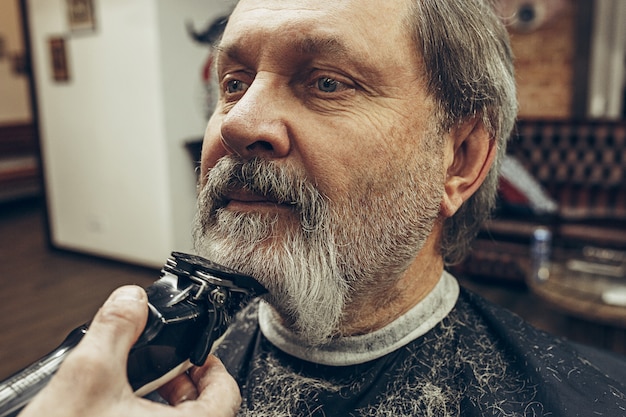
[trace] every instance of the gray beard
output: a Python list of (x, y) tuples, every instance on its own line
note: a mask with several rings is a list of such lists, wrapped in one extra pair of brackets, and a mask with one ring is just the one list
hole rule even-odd
[[(263, 159), (241, 160), (233, 155), (221, 159), (208, 174), (207, 181), (199, 196), (199, 206), (194, 228), (195, 251), (200, 255), (255, 277), (269, 290), (268, 302), (275, 308), (288, 327), (311, 346), (321, 345), (337, 335), (348, 304), (362, 292), (386, 294), (423, 246), (438, 216), (443, 186), (435, 158), (423, 158), (429, 166), (420, 166), (407, 173), (392, 175), (382, 184), (363, 185), (362, 190), (341, 201), (328, 201), (302, 173)], [(235, 212), (225, 209), (225, 195), (229, 190), (246, 189), (268, 197), (280, 204), (288, 204), (293, 216)]]
[[(299, 334), (306, 335), (311, 344), (322, 344), (336, 329), (346, 302), (348, 291), (345, 281), (337, 278), (342, 276), (337, 263), (335, 242), (330, 232), (328, 206), (323, 196), (297, 173), (290, 172), (272, 162), (258, 159), (242, 161), (235, 157), (222, 158), (209, 174), (208, 181), (200, 195), (194, 235), (196, 251), (203, 256), (257, 278), (269, 291), (268, 301), (279, 313), (289, 327)], [(229, 190), (243, 188), (267, 196), (280, 203), (290, 205), (292, 215), (232, 212), (222, 207), (224, 195)]]

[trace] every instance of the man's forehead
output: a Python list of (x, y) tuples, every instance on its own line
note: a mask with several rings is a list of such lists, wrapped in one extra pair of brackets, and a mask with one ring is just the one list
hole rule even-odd
[(292, 51), (305, 55), (316, 55), (321, 53), (335, 55), (345, 55), (349, 50), (353, 53), (360, 50), (364, 54), (370, 54), (374, 51), (396, 51), (407, 45), (407, 40), (411, 39), (404, 23), (408, 9), (403, 13), (401, 8), (391, 6), (395, 4), (406, 4), (406, 0), (324, 0), (241, 0), (230, 19), (221, 45), (222, 49), (258, 43), (266, 49), (269, 43), (277, 46), (287, 39)]
[(366, 32), (375, 32), (384, 36), (389, 29), (396, 28), (408, 13), (410, 0), (270, 0), (240, 0), (230, 19), (238, 23), (245, 22), (252, 26), (255, 22), (259, 24), (299, 24), (303, 26), (310, 24), (340, 28), (352, 27), (356, 33), (360, 29)]
[(341, 10), (355, 13), (359, 11), (371, 11), (375, 13), (386, 10), (393, 10), (400, 11), (408, 7), (412, 0), (309, 0), (238, 0), (236, 3), (236, 9), (244, 10), (245, 9), (264, 8), (276, 10), (327, 10), (331, 12)]

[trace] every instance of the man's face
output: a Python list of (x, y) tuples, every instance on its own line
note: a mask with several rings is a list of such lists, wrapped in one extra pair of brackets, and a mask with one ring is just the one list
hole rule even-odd
[(357, 304), (367, 298), (389, 299), (392, 289), (427, 240), (439, 212), (444, 178), (441, 140), (437, 133), (432, 100), (427, 97), (421, 66), (405, 20), (407, 6), (404, 0), (317, 0), (313, 1), (241, 0), (230, 19), (219, 48), (217, 69), (222, 95), (205, 133), (202, 158), (202, 186), (196, 235), (198, 253), (257, 277), (273, 293), (270, 300), (287, 324), (314, 343), (321, 343), (334, 333), (346, 316), (345, 305)]

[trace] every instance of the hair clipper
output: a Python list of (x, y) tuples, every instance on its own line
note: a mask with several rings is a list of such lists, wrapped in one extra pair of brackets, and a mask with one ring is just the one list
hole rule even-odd
[[(128, 360), (128, 380), (137, 395), (144, 396), (186, 370), (192, 365), (203, 365), (213, 345), (225, 332), (232, 317), (253, 298), (266, 292), (265, 288), (253, 278), (194, 255), (174, 252), (162, 269), (160, 279), (146, 289), (148, 297), (149, 315), (145, 328), (130, 352)], [(8, 416), (20, 410), (47, 384), (71, 350), (76, 346), (88, 329), (88, 323), (73, 330), (59, 347), (33, 364), (0, 383), (0, 417)]]

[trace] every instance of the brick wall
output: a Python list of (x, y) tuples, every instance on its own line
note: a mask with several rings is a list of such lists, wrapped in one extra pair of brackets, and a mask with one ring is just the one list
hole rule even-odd
[(532, 119), (537, 118), (548, 119), (555, 118), (560, 119), (572, 117), (572, 104), (574, 89), (574, 69), (576, 29), (576, 8), (574, 0), (569, 0), (559, 15), (540, 28), (528, 33), (511, 31), (511, 41), (513, 50), (516, 57), (516, 76), (518, 87), (518, 97), (520, 104), (520, 117)]

